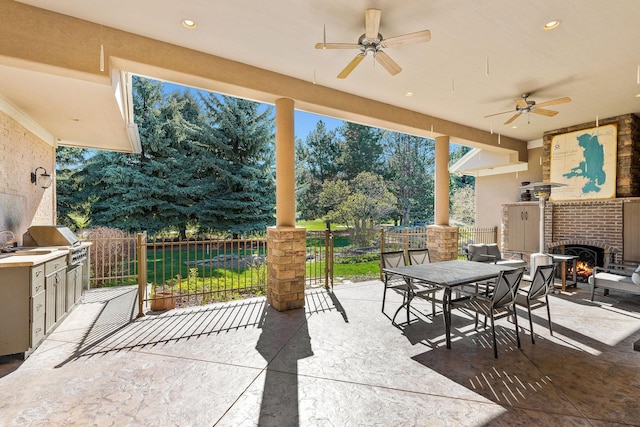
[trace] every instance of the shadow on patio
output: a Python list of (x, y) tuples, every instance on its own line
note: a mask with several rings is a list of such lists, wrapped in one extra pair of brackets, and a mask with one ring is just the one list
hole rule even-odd
[[(135, 319), (136, 288), (101, 289), (88, 292), (81, 303), (28, 360), (0, 365), (0, 421), (32, 425), (93, 424), (229, 426), (248, 425), (466, 425), (639, 425), (640, 417), (637, 401), (640, 396), (640, 361), (631, 344), (640, 338), (640, 298), (604, 297), (589, 303), (587, 289), (552, 297), (551, 305), (555, 336), (549, 336), (545, 318), (535, 316), (536, 345), (531, 344), (527, 328), (521, 328), (522, 349), (514, 347), (512, 324), (498, 322), (500, 359), (494, 360), (490, 342), (490, 329), (473, 331), (473, 320), (461, 314), (454, 315), (453, 349), (445, 349), (442, 317), (419, 316), (408, 325), (394, 328), (388, 317), (401, 304), (401, 296), (389, 293), (387, 313), (381, 313), (382, 283), (377, 281), (340, 285), (332, 292), (317, 288), (306, 293), (306, 308), (279, 313), (260, 298), (169, 311)], [(415, 308), (429, 313), (430, 304)]]

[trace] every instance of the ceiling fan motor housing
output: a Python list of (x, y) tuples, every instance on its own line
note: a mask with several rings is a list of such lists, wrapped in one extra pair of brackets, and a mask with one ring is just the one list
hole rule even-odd
[(365, 33), (361, 35), (358, 41), (361, 51), (366, 55), (375, 55), (380, 50), (383, 37), (379, 32), (376, 39), (368, 39)]
[(527, 105), (525, 106), (516, 105), (516, 110), (520, 112), (530, 112), (535, 106), (535, 101), (525, 99)]

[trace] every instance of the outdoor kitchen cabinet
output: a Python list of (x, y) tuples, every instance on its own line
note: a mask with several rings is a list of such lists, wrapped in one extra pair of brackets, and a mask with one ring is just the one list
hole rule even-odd
[(67, 265), (66, 255), (45, 263), (45, 282), (46, 300), (45, 323), (45, 333), (48, 333), (55, 324), (66, 312), (66, 269)]
[(540, 211), (537, 203), (528, 205), (513, 205), (508, 207), (508, 250), (518, 252), (526, 252), (531, 253), (538, 252), (539, 239)]
[(66, 311), (70, 310), (73, 305), (81, 298), (84, 284), (84, 263), (81, 263), (67, 270), (66, 277)]
[(27, 266), (6, 268), (0, 268), (0, 290), (2, 297), (0, 301), (0, 350), (0, 355), (26, 353), (37, 346), (45, 337), (46, 300), (45, 281), (45, 262), (31, 267)]

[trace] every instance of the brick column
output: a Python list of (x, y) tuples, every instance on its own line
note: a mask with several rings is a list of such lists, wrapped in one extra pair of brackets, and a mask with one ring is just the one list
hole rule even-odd
[(282, 311), (304, 307), (305, 303), (306, 245), (306, 229), (301, 227), (292, 227), (279, 226), (267, 228), (267, 248), (268, 286), (267, 301), (275, 310)]
[(427, 227), (427, 237), (430, 261), (433, 262), (452, 260), (458, 259), (458, 227), (446, 225), (431, 225)]

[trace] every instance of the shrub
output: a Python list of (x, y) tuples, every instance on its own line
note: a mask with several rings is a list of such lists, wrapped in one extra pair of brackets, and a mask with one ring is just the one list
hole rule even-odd
[(130, 270), (130, 262), (136, 260), (136, 241), (135, 236), (118, 229), (103, 227), (97, 227), (85, 231), (83, 234), (86, 240), (92, 242), (93, 244), (90, 250), (90, 265), (93, 267), (92, 276), (95, 286), (100, 287), (104, 286), (106, 282), (113, 282), (114, 279), (125, 278), (131, 275)]

